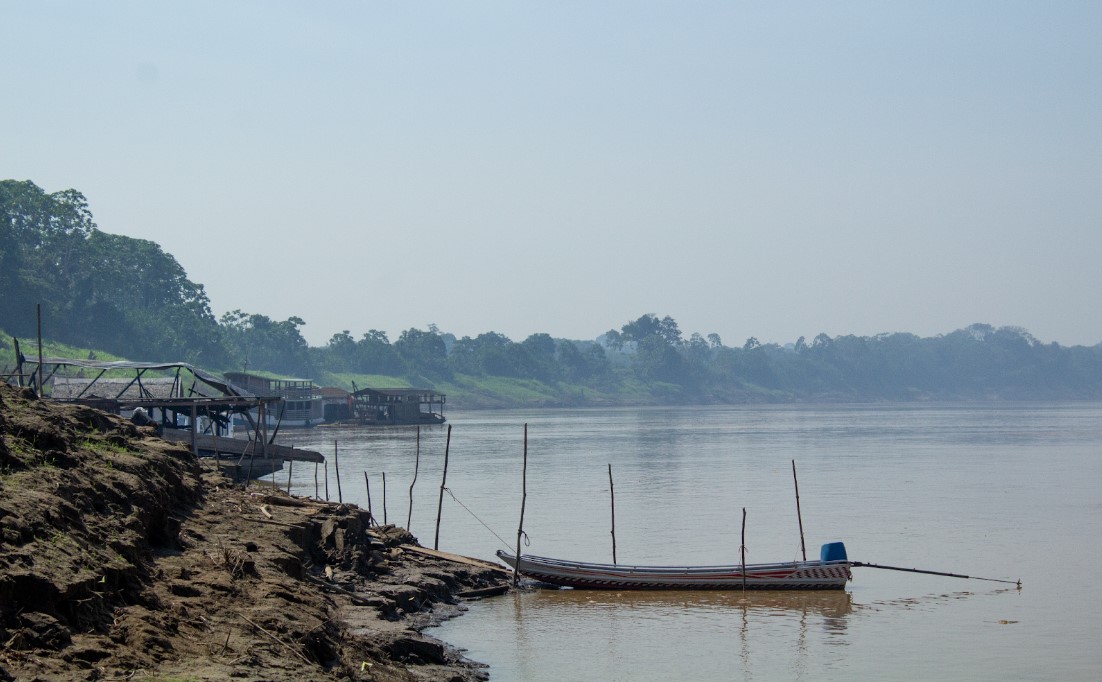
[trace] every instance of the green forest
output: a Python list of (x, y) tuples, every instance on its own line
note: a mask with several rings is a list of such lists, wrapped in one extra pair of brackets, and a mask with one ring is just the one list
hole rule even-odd
[[(333, 334), (325, 346), (310, 347), (300, 332), (305, 320), (295, 315), (282, 321), (237, 309), (216, 319), (203, 285), (191, 281), (177, 260), (154, 242), (101, 232), (83, 194), (73, 189), (48, 193), (30, 181), (2, 180), (0, 184), (0, 331), (28, 347), (37, 334), (36, 306), (41, 306), (44, 337), (74, 353), (148, 361), (184, 361), (214, 372), (240, 370), (313, 380), (321, 385), (431, 388), (447, 394), (451, 405), (466, 407), (500, 407), (828, 401), (841, 402), (944, 400), (1094, 400), (1102, 398), (1102, 342), (1090, 347), (1040, 343), (1026, 329), (978, 324), (929, 338), (902, 332), (872, 336), (802, 337), (784, 345), (759, 343), (754, 337), (728, 347), (717, 334), (683, 333), (675, 319), (650, 313), (620, 322), (610, 318), (611, 329), (595, 340), (568, 340), (540, 332), (518, 341), (492, 331), (460, 338), (434, 326), (407, 329), (395, 339), (373, 328), (356, 335), (346, 329)], [(14, 366), (14, 344), (6, 343), (0, 366)]]

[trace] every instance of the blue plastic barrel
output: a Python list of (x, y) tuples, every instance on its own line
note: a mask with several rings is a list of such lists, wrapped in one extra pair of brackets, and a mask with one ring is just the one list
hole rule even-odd
[(821, 548), (821, 562), (838, 561), (843, 561), (847, 560), (847, 553), (843, 542), (834, 542), (823, 544)]

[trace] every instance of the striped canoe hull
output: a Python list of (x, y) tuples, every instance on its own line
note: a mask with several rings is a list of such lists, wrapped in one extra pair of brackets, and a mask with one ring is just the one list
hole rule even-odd
[(521, 574), (536, 581), (562, 587), (585, 589), (650, 590), (729, 590), (744, 589), (773, 590), (841, 590), (852, 577), (850, 570), (852, 563), (847, 560), (757, 564), (743, 566), (635, 566), (585, 563), (526, 555), (521, 555), (519, 567), (513, 554), (498, 550), (498, 557)]

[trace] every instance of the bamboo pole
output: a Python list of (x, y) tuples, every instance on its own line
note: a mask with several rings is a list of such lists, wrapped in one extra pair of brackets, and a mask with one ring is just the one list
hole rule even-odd
[(268, 438), (267, 425), (268, 413), (266, 404), (262, 399), (259, 404), (258, 413), (260, 417), (260, 422), (262, 429), (263, 438), (261, 442), (262, 450), (262, 457), (268, 457)]
[(190, 407), (190, 448), (194, 457), (198, 457), (197, 431), (198, 427), (198, 417), (197, 404), (193, 401)]
[(745, 556), (746, 552), (745, 539), (746, 517), (746, 508), (742, 507), (742, 524), (741, 545), (740, 549), (741, 557), (741, 567), (743, 591), (745, 592), (746, 588), (746, 567)]
[(851, 562), (851, 567), (862, 567), (882, 569), (950, 577), (1014, 584), (1020, 589), (1022, 584), (1020, 579), (1016, 581), (1011, 580), (988, 578), (928, 570), (881, 565), (861, 562)]
[(446, 487), (446, 480), (452, 427), (449, 423), (447, 434), (442, 481), (441, 483), (438, 506), (434, 544), (434, 549), (439, 549), (439, 537), (442, 509), (443, 498)]
[(42, 324), (41, 305), (39, 302), (36, 306), (37, 328), (38, 356), (38, 369), (37, 390), (40, 397), (44, 395), (43, 376), (43, 357), (42, 334)]
[(371, 498), (369, 479), (368, 475), (366, 471), (364, 471), (365, 488), (366, 488), (368, 508), (369, 520), (374, 521)]
[(796, 467), (794, 459), (792, 461), (792, 466), (795, 489), (796, 502), (798, 518), (803, 561), (807, 562), (806, 548), (804, 538), (804, 532), (802, 524), (802, 515), (800, 509), (800, 501), (798, 487), (798, 482), (796, 474)]
[(611, 516), (611, 527), (612, 549), (613, 565), (617, 564), (617, 554), (615, 528), (615, 511), (614, 488), (611, 465), (609, 462), (608, 469), (610, 488)]
[(343, 504), (339, 471), (339, 461), (337, 440), (334, 440), (334, 463), (335, 473), (338, 491), (338, 503)]
[(526, 480), (528, 445), (528, 426), (526, 422), (524, 426), (523, 457), (522, 476), (522, 501), (517, 535), (517, 539), (515, 559), (513, 575), (513, 586), (516, 587), (519, 582), (519, 568), (521, 552), (521, 541), (523, 534), (523, 526), (526, 503)]
[(24, 386), (23, 360), (24, 359), (20, 349), (18, 338), (12, 337), (14, 347), (18, 378), (18, 386), (23, 389)]
[(419, 468), (420, 436), (420, 426), (417, 426), (415, 465), (415, 470), (409, 490), (409, 509), (407, 517), (407, 523), (406, 527), (407, 531), (410, 530), (412, 514), (413, 498), (413, 490), (417, 479)]
[(384, 525), (388, 524), (387, 514), (386, 495), (386, 477), (385, 470), (382, 474), (383, 502)]

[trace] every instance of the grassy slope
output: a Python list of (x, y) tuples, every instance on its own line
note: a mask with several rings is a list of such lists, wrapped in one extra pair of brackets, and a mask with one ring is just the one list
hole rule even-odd
[[(564, 407), (636, 404), (656, 404), (681, 398), (682, 390), (673, 384), (646, 385), (624, 373), (614, 389), (600, 390), (578, 384), (558, 383), (550, 384), (536, 380), (493, 376), (477, 376), (458, 374), (448, 381), (431, 381), (422, 377), (323, 372), (312, 378), (319, 386), (334, 386), (350, 390), (355, 387), (397, 388), (424, 387), (446, 394), (449, 408), (470, 409), (537, 407)], [(94, 357), (99, 360), (123, 360), (127, 359), (98, 350), (78, 347), (44, 340), (43, 355), (47, 357), (84, 358)], [(11, 336), (0, 328), (0, 338), (6, 341), (0, 348), (0, 373), (14, 372), (16, 364)], [(37, 340), (21, 338), (19, 342), (24, 355), (30, 362), (37, 359)], [(250, 370), (256, 374), (272, 378), (291, 378), (275, 373)], [(203, 368), (214, 373), (221, 373), (217, 368)]]

